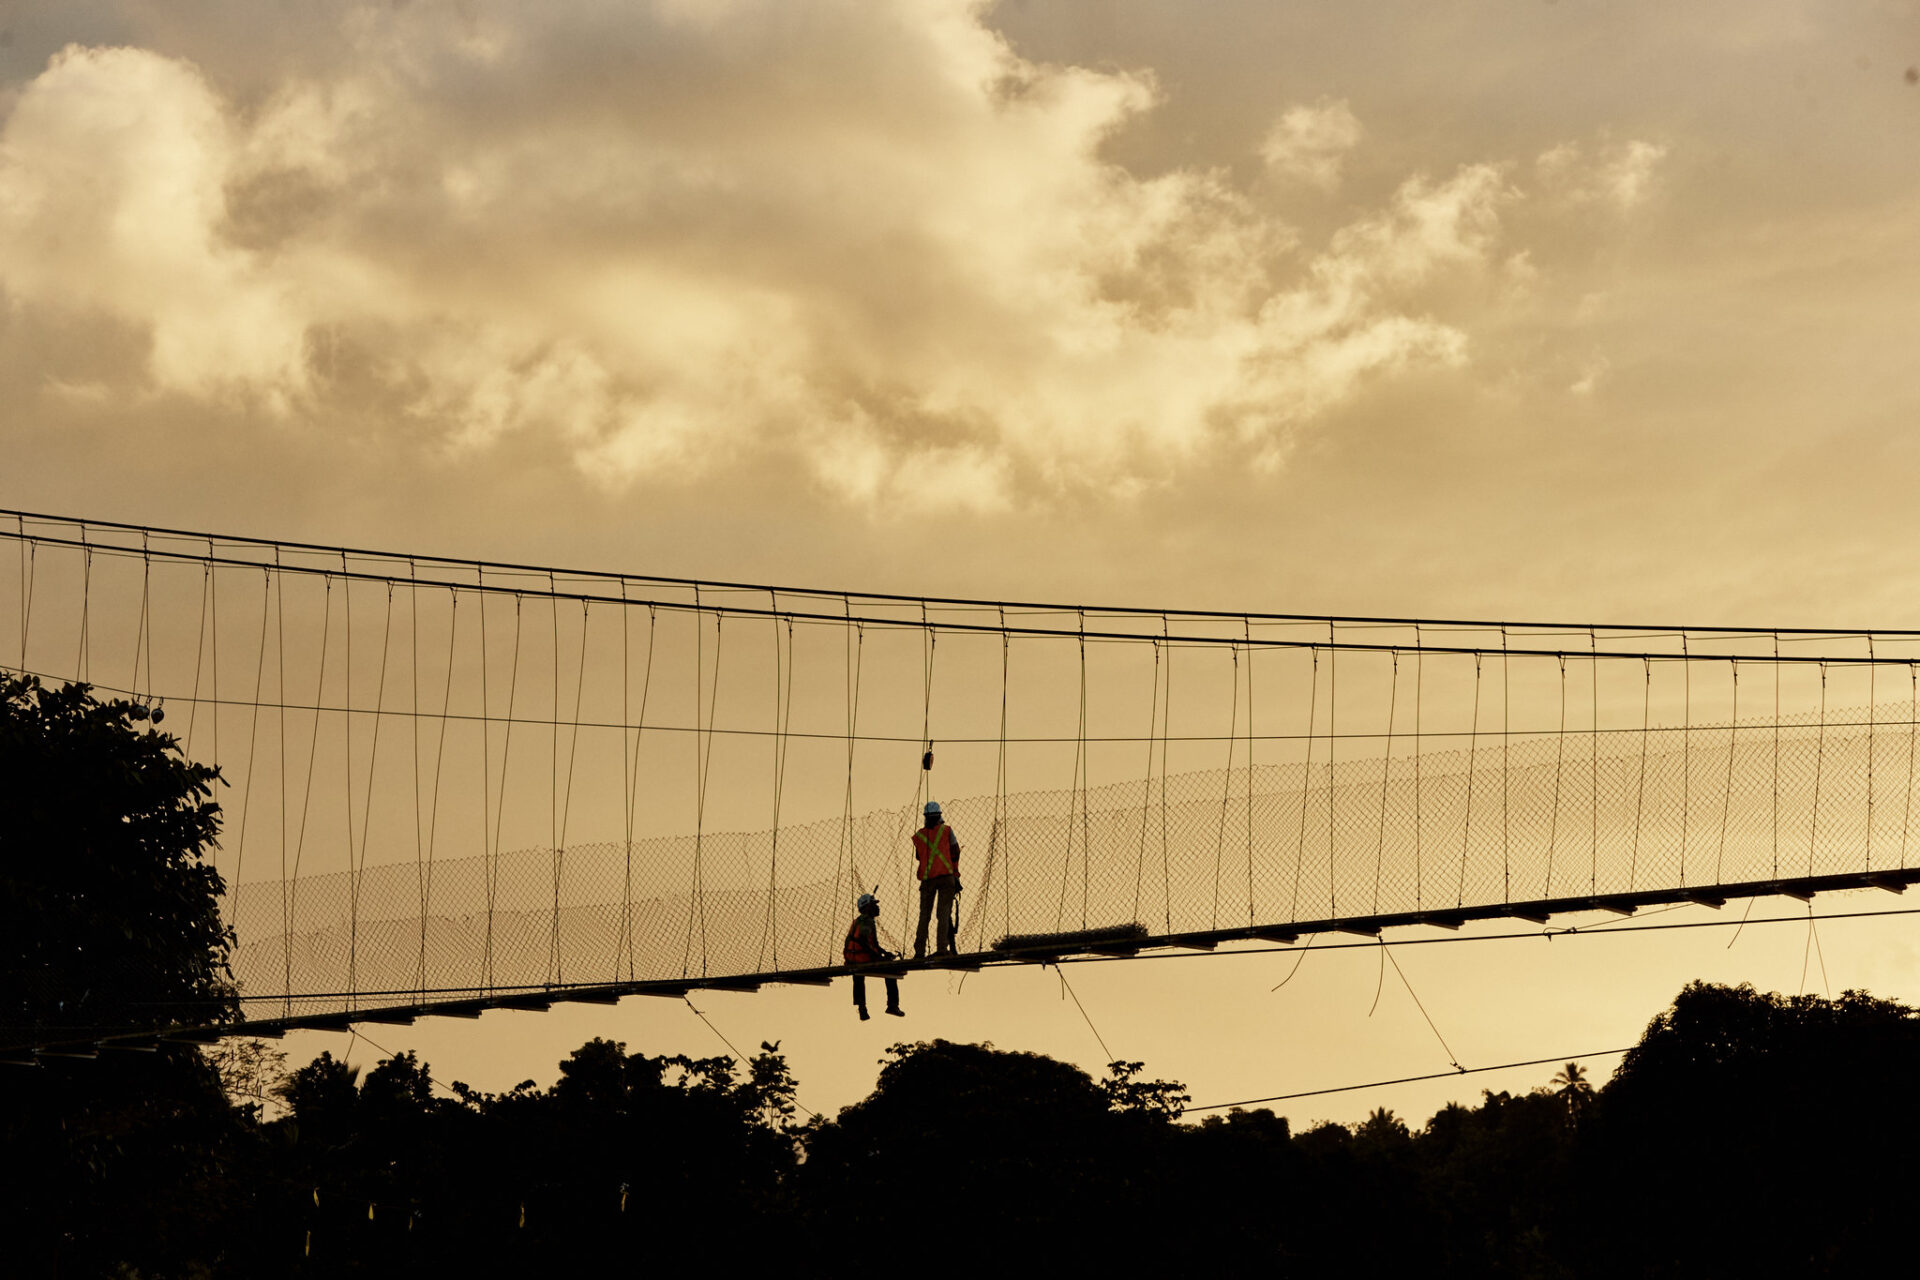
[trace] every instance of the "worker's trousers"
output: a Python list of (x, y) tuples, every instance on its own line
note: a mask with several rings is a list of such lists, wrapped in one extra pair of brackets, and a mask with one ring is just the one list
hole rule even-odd
[(925, 957), (929, 921), (937, 909), (939, 922), (936, 937), (936, 950), (940, 953), (951, 953), (955, 951), (955, 926), (953, 918), (955, 898), (959, 889), (959, 877), (955, 873), (930, 878), (920, 882), (920, 907), (914, 947), (915, 958)]
[[(866, 997), (865, 975), (857, 972), (852, 976), (854, 1005), (863, 1011), (867, 1008)], [(900, 1009), (898, 980), (887, 975), (884, 979), (887, 995), (887, 1009)]]

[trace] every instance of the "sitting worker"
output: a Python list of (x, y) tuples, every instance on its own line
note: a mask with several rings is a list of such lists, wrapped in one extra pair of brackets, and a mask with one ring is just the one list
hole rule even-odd
[(929, 921), (937, 906), (939, 924), (936, 939), (936, 954), (955, 954), (955, 928), (953, 919), (955, 898), (961, 887), (958, 871), (960, 845), (952, 829), (944, 823), (940, 803), (929, 799), (924, 808), (924, 826), (912, 836), (920, 889), (920, 907), (914, 947), (915, 959), (925, 958)]
[[(895, 958), (894, 954), (881, 947), (878, 940), (877, 923), (879, 903), (875, 895), (866, 892), (857, 900), (858, 912), (849, 929), (843, 947), (844, 961), (850, 965), (872, 964)], [(857, 972), (853, 974), (853, 998), (861, 1020), (868, 1020), (870, 1016), (866, 1002), (865, 975)], [(905, 1016), (899, 1004), (898, 980), (888, 974), (884, 978), (887, 995), (886, 1013), (896, 1016)]]

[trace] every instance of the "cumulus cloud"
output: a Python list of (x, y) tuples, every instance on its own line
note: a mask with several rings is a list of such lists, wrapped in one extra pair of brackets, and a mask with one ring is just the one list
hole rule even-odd
[(1626, 214), (1649, 198), (1659, 167), (1668, 154), (1667, 146), (1644, 140), (1630, 140), (1602, 147), (1595, 155), (1575, 142), (1562, 143), (1539, 155), (1535, 166), (1543, 188), (1570, 203), (1601, 205)]
[[(350, 392), (399, 423), (424, 424), (452, 450), (487, 450), (509, 433), (547, 432), (604, 485), (691, 478), (749, 456), (789, 454), (814, 481), (860, 504), (924, 483), (932, 500), (988, 509), (1039, 491), (1125, 492), (1223, 449), (1277, 462), (1297, 432), (1384, 376), (1468, 360), (1468, 321), (1448, 311), (1445, 281), (1498, 268), (1503, 210), (1518, 196), (1501, 167), (1474, 164), (1446, 177), (1417, 176), (1316, 247), (1225, 172), (1181, 167), (1143, 178), (1103, 157), (1102, 145), (1158, 101), (1149, 75), (1024, 60), (964, 0), (533, 7), (478, 1), (334, 10), (337, 59), (308, 59), (244, 102), (193, 63), (136, 48), (68, 48), (20, 92), (0, 134), (0, 281), (19, 307), (104, 314), (150, 334), (147, 385), (184, 396), (235, 397), (318, 423)], [(1344, 101), (1286, 111), (1260, 150), (1272, 172), (1329, 190), (1363, 131)], [(1643, 198), (1661, 149), (1630, 142), (1594, 163), (1541, 157), (1542, 177), (1625, 207)]]
[(1270, 172), (1331, 192), (1339, 185), (1344, 158), (1364, 136), (1361, 124), (1345, 101), (1322, 101), (1316, 104), (1291, 108), (1275, 123), (1262, 144), (1261, 155)]

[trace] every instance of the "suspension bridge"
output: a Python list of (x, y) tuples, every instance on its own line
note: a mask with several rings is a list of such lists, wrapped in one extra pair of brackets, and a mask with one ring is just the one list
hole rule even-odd
[(839, 947), (860, 892), (881, 896), (883, 941), (904, 953), (919, 907), (909, 840), (925, 800), (939, 798), (962, 846), (958, 953), (866, 969), (894, 974), (1358, 935), (1650, 907), (1905, 886), (1920, 879), (1913, 803), (1920, 710), (1920, 632), (1309, 616), (913, 597), (483, 562), (0, 511), (0, 669), (134, 700), (226, 781), (219, 850), (240, 1019), (169, 1009), (167, 1030), (61, 1039), (54, 1029), (6, 1028), (11, 1056), (327, 1028), (783, 983), (824, 985), (847, 973)]

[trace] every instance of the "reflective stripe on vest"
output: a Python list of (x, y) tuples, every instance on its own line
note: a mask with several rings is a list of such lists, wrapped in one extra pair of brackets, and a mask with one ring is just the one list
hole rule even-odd
[(919, 879), (925, 881), (939, 876), (957, 874), (953, 853), (951, 829), (943, 823), (932, 830), (924, 828), (914, 833), (913, 841), (919, 862)]
[(843, 946), (843, 958), (848, 963), (869, 963), (880, 959), (877, 948), (877, 929), (873, 921), (867, 916), (857, 916), (850, 927)]

